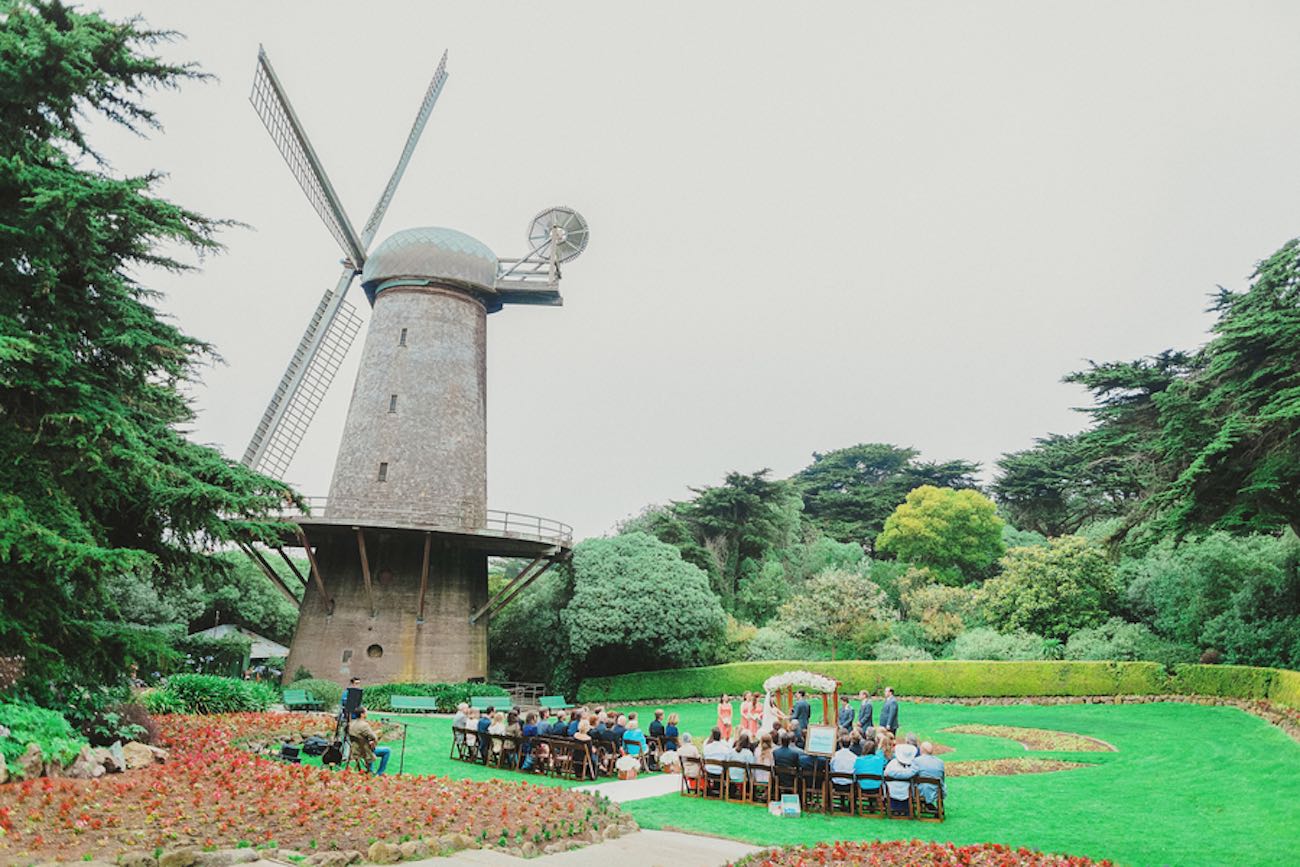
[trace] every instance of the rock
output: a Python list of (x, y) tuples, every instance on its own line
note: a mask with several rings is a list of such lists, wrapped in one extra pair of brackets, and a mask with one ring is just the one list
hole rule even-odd
[(114, 742), (109, 749), (113, 759), (117, 766), (118, 770), (125, 771), (127, 767), (125, 756), (121, 740)]
[(146, 745), (153, 756), (155, 763), (164, 763), (168, 757), (168, 751), (164, 749), (150, 745)]
[(458, 843), (457, 848), (462, 849), (479, 848), (478, 843), (474, 838), (464, 834), (456, 835)]
[(402, 858), (412, 860), (426, 858), (431, 854), (430, 846), (423, 840), (412, 840), (400, 844)]
[(602, 833), (605, 840), (617, 839), (621, 835), (621, 831), (616, 825), (610, 825), (605, 828)]
[(337, 851), (323, 852), (312, 855), (305, 863), (309, 865), (319, 865), (319, 867), (345, 867), (361, 860), (361, 853), (353, 850)]
[(0, 785), (8, 781), (8, 771), (6, 762), (0, 757)]
[(536, 845), (530, 841), (526, 841), (521, 848), (523, 857), (532, 857), (536, 855), (538, 851)]
[(76, 779), (92, 779), (101, 776), (105, 773), (103, 765), (97, 760), (89, 746), (83, 746), (77, 757), (68, 766), (64, 771), (65, 776)]
[(163, 852), (159, 858), (158, 863), (159, 867), (194, 867), (198, 862), (199, 851), (194, 848), (184, 848)]
[(118, 863), (119, 867), (156, 867), (158, 861), (151, 852), (136, 851), (125, 853), (119, 856)]
[(30, 743), (23, 754), (17, 760), (16, 764), (24, 779), (33, 779), (42, 775), (44, 765), (42, 751), (37, 743)]
[(95, 761), (99, 763), (106, 773), (116, 773), (125, 770), (124, 760), (119, 762), (120, 755), (115, 755), (110, 748), (99, 747), (91, 749), (91, 754)]
[(437, 841), (438, 849), (444, 852), (453, 852), (463, 848), (459, 839), (459, 835), (450, 834), (440, 836)]
[(565, 849), (564, 844), (558, 842), (549, 844), (542, 850), (545, 855), (552, 855), (562, 853)]
[(195, 863), (196, 867), (227, 867), (231, 865), (257, 862), (261, 857), (256, 850), (249, 848), (240, 848), (238, 849), (228, 849), (209, 852), (200, 852)]
[(154, 754), (148, 745), (137, 742), (129, 742), (122, 746), (122, 751), (127, 769), (134, 770), (151, 766), (155, 760)]
[(378, 840), (371, 844), (367, 852), (368, 861), (378, 864), (393, 864), (402, 860), (402, 853), (399, 847), (395, 844), (380, 840)]

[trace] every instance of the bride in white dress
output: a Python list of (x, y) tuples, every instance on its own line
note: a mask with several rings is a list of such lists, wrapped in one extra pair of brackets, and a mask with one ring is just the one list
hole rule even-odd
[(777, 723), (788, 718), (788, 714), (784, 713), (776, 706), (774, 694), (769, 690), (765, 695), (760, 729), (760, 733), (773, 731)]

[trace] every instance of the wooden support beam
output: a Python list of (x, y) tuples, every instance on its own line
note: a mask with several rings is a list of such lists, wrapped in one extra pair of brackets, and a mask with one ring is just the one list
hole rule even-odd
[(300, 541), (305, 551), (309, 562), (310, 570), (317, 584), (320, 593), (323, 599), (329, 598), (325, 588), (319, 568), (312, 548), (303, 530), (300, 527), (297, 532)]
[(307, 586), (308, 580), (300, 571), (296, 565), (287, 554), (282, 546), (277, 546), (275, 549), (280, 556), (292, 572), (302, 584), (304, 588)]
[(425, 600), (429, 573), (432, 534), (426, 531), (424, 542), (421, 572), (417, 620), (417, 624), (423, 623), (424, 619)]
[(360, 527), (354, 527), (357, 539), (363, 578), (371, 611), (372, 617), (375, 615), (375, 608), (370, 570), (363, 532)]
[[(470, 622), (475, 623), (486, 615), (489, 619), (557, 563), (567, 558), (557, 556), (560, 549), (554, 548), (549, 552), (538, 557), (509, 584), (501, 589), (496, 595), (470, 617)], [(540, 563), (540, 568), (533, 569)], [(533, 570), (529, 575), (529, 570)]]
[(300, 603), (280, 577), (263, 557), (253, 548), (243, 542), (236, 542), (241, 550), (261, 569), (264, 574), (292, 605), (297, 607)]
[(526, 566), (512, 579), (493, 596), (481, 607), (471, 615), (470, 622), (474, 623), (488, 611), (520, 582), (531, 583), (530, 573), (547, 555), (543, 554), (537, 557)]

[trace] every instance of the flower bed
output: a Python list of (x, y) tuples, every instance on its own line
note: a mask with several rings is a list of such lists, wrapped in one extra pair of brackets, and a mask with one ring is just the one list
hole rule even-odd
[(1014, 849), (998, 844), (978, 844), (959, 846), (949, 843), (912, 841), (845, 842), (823, 843), (813, 846), (773, 849), (748, 856), (735, 863), (747, 867), (806, 867), (810, 865), (868, 865), (910, 867), (917, 865), (924, 867), (1085, 867), (1089, 865), (1111, 865), (1110, 861), (1093, 861), (1084, 857), (1048, 854), (1026, 849)]
[(1042, 751), (1064, 751), (1077, 752), (1116, 751), (1113, 746), (1097, 739), (1068, 732), (1019, 727), (975, 724), (952, 726), (942, 730), (946, 732), (1011, 739), (1019, 743), (1027, 750)]
[(0, 786), (0, 863), (92, 857), (109, 861), (124, 851), (248, 845), (287, 848), (308, 854), (325, 850), (366, 851), (375, 839), (398, 843), (422, 838), (438, 849), (476, 844), (535, 850), (560, 841), (596, 839), (611, 826), (628, 822), (617, 809), (591, 796), (566, 790), (502, 782), (452, 781), (438, 777), (383, 776), (275, 762), (242, 749), (240, 745), (328, 731), (329, 718), (311, 715), (246, 713), (206, 717), (173, 716), (160, 719), (164, 744), (172, 750), (167, 763), (129, 774), (90, 781), (45, 778)]
[(985, 776), (1002, 776), (1026, 774), (1045, 773), (1091, 767), (1091, 764), (1051, 759), (1027, 758), (1006, 758), (1002, 759), (959, 761), (946, 763), (945, 771), (946, 777)]

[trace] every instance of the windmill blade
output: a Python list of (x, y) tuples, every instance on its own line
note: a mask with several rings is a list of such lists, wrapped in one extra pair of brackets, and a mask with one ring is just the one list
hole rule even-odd
[(392, 199), (433, 109), (439, 97), (448, 74), (446, 70), (447, 52), (444, 52), (423, 99), (398, 162), (380, 198), (363, 228), (362, 235), (362, 243), (368, 246), (373, 239)]
[(258, 65), (249, 99), (312, 205), (356, 269), (360, 269), (365, 260), (365, 247), (346, 215), (344, 209), (288, 100), (264, 50), (259, 47)]
[(326, 291), (318, 305), (280, 382), (242, 458), (242, 463), (257, 471), (282, 479), (362, 323), (362, 319), (344, 298), (355, 274), (350, 268), (344, 273), (335, 289)]

